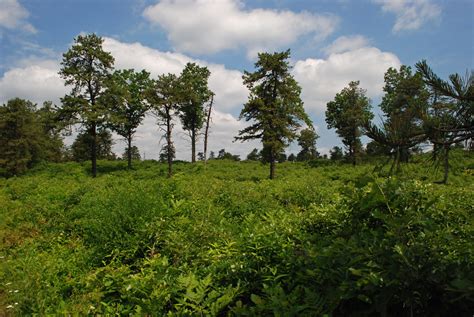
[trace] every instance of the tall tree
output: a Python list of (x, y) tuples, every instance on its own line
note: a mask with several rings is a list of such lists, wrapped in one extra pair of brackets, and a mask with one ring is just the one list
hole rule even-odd
[(434, 145), (433, 158), (437, 161), (442, 159), (444, 168), (444, 175), (441, 183), (447, 183), (449, 168), (449, 153), (452, 146), (461, 142), (473, 142), (474, 136), (474, 73), (472, 70), (463, 77), (458, 74), (453, 74), (449, 76), (449, 82), (441, 79), (432, 71), (424, 60), (416, 64), (416, 68), (421, 74), (426, 85), (430, 88), (432, 96), (432, 101), (429, 109), (424, 121), (424, 129), (427, 135), (428, 140)]
[(132, 141), (138, 127), (143, 120), (148, 109), (148, 105), (145, 101), (145, 93), (151, 86), (150, 74), (144, 70), (140, 72), (136, 72), (132, 69), (115, 71), (108, 81), (106, 94), (105, 92), (101, 99), (102, 103), (106, 104), (109, 110), (107, 126), (125, 139), (127, 143), (127, 154), (128, 168), (132, 168)]
[(91, 139), (91, 146), (92, 176), (96, 178), (97, 172), (97, 128), (104, 124), (107, 112), (105, 105), (99, 102), (101, 96), (103, 95), (106, 82), (109, 77), (114, 63), (114, 59), (110, 53), (104, 51), (102, 47), (103, 39), (95, 34), (89, 34), (87, 35), (80, 35), (75, 39), (75, 43), (67, 52), (63, 54), (62, 67), (59, 73), (65, 81), (65, 85), (72, 86), (71, 93), (62, 98), (63, 108), (63, 112), (84, 126)]
[(301, 131), (298, 137), (298, 144), (301, 148), (301, 151), (296, 155), (296, 160), (301, 161), (306, 161), (314, 159), (318, 157), (318, 153), (316, 149), (316, 141), (319, 137), (313, 128), (306, 128)]
[(275, 178), (275, 163), (279, 155), (297, 135), (297, 131), (303, 121), (309, 126), (313, 125), (304, 110), (303, 103), (300, 97), (301, 88), (290, 73), (290, 66), (288, 62), (290, 55), (290, 50), (278, 53), (259, 53), (258, 60), (255, 64), (256, 69), (253, 73), (245, 71), (243, 81), (250, 91), (249, 98), (240, 115), (240, 119), (255, 122), (248, 127), (240, 131), (235, 140), (245, 141), (255, 139), (261, 139), (263, 144), (263, 152), (268, 154), (268, 158), (270, 165), (270, 179)]
[(359, 87), (359, 81), (351, 81), (348, 86), (335, 96), (334, 100), (327, 103), (326, 118), (326, 122), (329, 129), (336, 128), (336, 132), (341, 138), (348, 151), (348, 155), (353, 165), (356, 165), (357, 159), (361, 150), (361, 143), (360, 138), (362, 134), (362, 128), (365, 122), (369, 121), (374, 117), (370, 110), (370, 102), (365, 93), (367, 92)]
[(171, 177), (173, 172), (172, 166), (175, 155), (175, 148), (172, 139), (173, 119), (178, 109), (178, 105), (180, 98), (180, 80), (175, 74), (168, 74), (159, 76), (157, 80), (154, 81), (152, 87), (147, 92), (147, 99), (151, 106), (152, 113), (156, 116), (158, 125), (165, 130), (166, 136), (166, 144), (162, 150), (162, 154), (166, 156), (166, 160), (168, 164), (168, 177)]
[(213, 94), (208, 87), (208, 80), (210, 73), (207, 67), (201, 67), (194, 63), (187, 63), (180, 76), (181, 87), (180, 106), (180, 117), (184, 131), (188, 131), (191, 142), (191, 160), (194, 164), (196, 160), (196, 143), (199, 135), (199, 131), (202, 129), (205, 119), (205, 113), (204, 106), (210, 99)]

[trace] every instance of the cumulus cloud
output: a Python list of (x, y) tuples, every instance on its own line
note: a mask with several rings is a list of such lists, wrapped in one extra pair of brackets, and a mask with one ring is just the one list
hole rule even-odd
[(324, 48), (323, 49), (324, 52), (329, 55), (332, 54), (355, 50), (363, 47), (367, 47), (369, 44), (369, 40), (365, 37), (361, 35), (356, 35), (352, 36), (342, 36), (338, 38), (332, 43)]
[(407, 30), (415, 30), (420, 28), (424, 24), (430, 21), (438, 19), (441, 14), (441, 7), (428, 0), (373, 0), (374, 3), (381, 5), (383, 11), (392, 13), (396, 15), (396, 21), (393, 27), (393, 32), (399, 32)]
[(26, 22), (26, 20), (29, 16), (29, 12), (16, 0), (0, 0), (0, 27), (11, 29), (20, 29), (30, 33), (36, 33), (37, 31), (31, 24)]
[(255, 57), (256, 53), (263, 50), (267, 51), (289, 46), (302, 36), (309, 35), (316, 39), (323, 39), (334, 31), (338, 23), (338, 18), (334, 16), (314, 14), (309, 12), (303, 12), (297, 13), (287, 10), (256, 9), (248, 10), (240, 0), (161, 0), (157, 4), (147, 7), (142, 14), (147, 20), (154, 24), (159, 25), (167, 32), (169, 38), (177, 50), (198, 54), (213, 53), (229, 49), (243, 48), (247, 50), (249, 57)]
[(124, 43), (111, 38), (105, 38), (104, 45), (104, 50), (111, 52), (115, 59), (115, 67), (120, 69), (133, 68), (138, 70), (145, 69), (151, 73), (153, 77), (166, 73), (173, 73), (179, 75), (187, 62), (195, 62), (203, 66), (207, 66), (211, 73), (209, 80), (209, 88), (216, 93), (215, 102), (216, 109), (223, 111), (229, 111), (236, 108), (241, 107), (246, 100), (248, 93), (247, 89), (242, 82), (242, 74), (240, 71), (227, 69), (224, 65), (210, 63), (192, 59), (183, 54), (167, 52), (163, 52), (144, 46), (139, 43)]
[(327, 59), (316, 59), (310, 58), (296, 62), (293, 69), (293, 74), (302, 87), (302, 96), (306, 109), (314, 113), (320, 113), (326, 110), (326, 103), (333, 99), (336, 93), (340, 92), (351, 80), (360, 80), (360, 84), (362, 88), (366, 89), (369, 97), (374, 98), (381, 95), (384, 82), (384, 74), (389, 67), (399, 67), (400, 62), (397, 56), (388, 52), (383, 52), (374, 47), (363, 47), (357, 49), (329, 55)]
[(40, 105), (45, 101), (52, 101), (57, 104), (59, 103), (59, 98), (63, 96), (69, 90), (64, 86), (64, 82), (58, 74), (59, 66), (58, 61), (54, 60), (40, 60), (32, 59), (30, 60), (24, 60), (19, 63), (21, 66), (12, 69), (4, 73), (0, 80), (0, 103), (6, 103), (7, 100), (17, 97), (30, 100)]

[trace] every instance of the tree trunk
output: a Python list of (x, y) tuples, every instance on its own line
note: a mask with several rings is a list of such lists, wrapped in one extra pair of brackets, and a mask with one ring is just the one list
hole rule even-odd
[(211, 99), (208, 111), (206, 124), (204, 140), (204, 164), (208, 163), (207, 162), (207, 149), (208, 137), (210, 121), (211, 117), (211, 113), (213, 104), (213, 100), (214, 96), (212, 93), (211, 98)]
[(390, 169), (389, 174), (392, 175), (395, 167), (398, 166), (398, 162), (400, 153), (400, 150), (398, 146), (395, 150), (396, 151), (392, 154), (394, 155), (393, 162)]
[(172, 178), (172, 167), (173, 159), (172, 144), (171, 135), (172, 131), (171, 122), (171, 117), (168, 109), (167, 109), (166, 113), (167, 115), (167, 119), (166, 117), (167, 123), (167, 137), (166, 135), (167, 141), (167, 154), (168, 172), (168, 178)]
[(273, 149), (271, 149), (270, 152), (270, 173), (269, 177), (270, 179), (274, 179), (275, 177), (275, 165), (276, 165), (275, 161), (275, 157)]
[(352, 145), (351, 143), (350, 152), (352, 163), (353, 166), (356, 166), (356, 161), (355, 142)]
[(92, 171), (92, 176), (95, 178), (97, 174), (97, 140), (96, 125), (97, 124), (93, 123), (90, 131), (92, 139), (91, 151)]
[(445, 144), (444, 147), (445, 147), (444, 164), (444, 176), (442, 182), (444, 184), (446, 184), (448, 179), (449, 169), (449, 156), (450, 146), (449, 144)]
[(131, 133), (128, 133), (127, 139), (128, 143), (127, 160), (128, 158), (128, 169), (131, 169), (132, 165), (132, 148), (131, 150), (132, 138)]
[(195, 159), (196, 141), (196, 132), (194, 128), (191, 131), (191, 144), (192, 142), (191, 161), (193, 163), (195, 163), (196, 159)]

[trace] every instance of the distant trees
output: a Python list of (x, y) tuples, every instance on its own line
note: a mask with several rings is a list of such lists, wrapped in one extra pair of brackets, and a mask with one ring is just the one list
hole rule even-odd
[(110, 76), (114, 61), (114, 59), (110, 53), (104, 51), (102, 47), (103, 39), (95, 34), (80, 35), (75, 39), (75, 43), (67, 52), (63, 54), (62, 67), (59, 73), (65, 81), (65, 85), (72, 86), (71, 92), (62, 99), (63, 107), (63, 118), (77, 119), (85, 128), (90, 138), (91, 146), (92, 176), (96, 178), (97, 172), (96, 162), (97, 160), (97, 129), (104, 124), (107, 115), (107, 111), (106, 107), (103, 103), (99, 102), (105, 90), (106, 83)]
[(141, 160), (141, 156), (139, 150), (137, 146), (132, 146), (130, 150), (127, 147), (125, 150), (123, 154), (122, 155), (122, 159), (127, 160), (128, 160), (131, 158), (133, 160)]
[(287, 160), (290, 162), (295, 162), (296, 160), (296, 156), (292, 153), (288, 156)]
[(333, 160), (342, 160), (344, 158), (344, 154), (342, 148), (338, 147), (339, 146), (334, 146), (330, 151), (330, 159)]
[(239, 155), (234, 155), (229, 152), (226, 152), (225, 149), (220, 149), (218, 153), (217, 159), (219, 159), (223, 160), (223, 159), (227, 160), (240, 161), (240, 159)]
[(76, 161), (81, 162), (85, 161), (90, 160), (92, 148), (92, 144), (95, 143), (96, 158), (100, 160), (112, 160), (116, 158), (114, 153), (112, 151), (113, 142), (111, 133), (104, 129), (97, 131), (95, 138), (94, 138), (86, 131), (80, 132), (71, 146), (72, 158)]
[(256, 148), (255, 148), (247, 155), (246, 159), (250, 161), (259, 161), (261, 158), (259, 152), (260, 151)]
[(101, 98), (108, 111), (108, 119), (106, 125), (122, 137), (127, 141), (127, 155), (128, 168), (132, 168), (132, 141), (138, 127), (144, 118), (149, 106), (145, 103), (145, 91), (149, 89), (151, 85), (150, 74), (144, 70), (140, 72), (136, 72), (132, 69), (115, 71), (109, 79), (107, 83), (108, 88)]
[(42, 109), (37, 110), (36, 105), (29, 101), (17, 98), (15, 98), (0, 106), (0, 174), (4, 174), (8, 176), (18, 175), (24, 172), (35, 164), (43, 160), (56, 161), (60, 161), (62, 154), (61, 152), (63, 144), (54, 120), (56, 114), (50, 103), (45, 103)]
[(188, 132), (191, 142), (191, 162), (196, 162), (196, 144), (199, 134), (199, 132), (203, 127), (206, 115), (204, 105), (210, 100), (213, 95), (208, 86), (208, 80), (210, 73), (207, 67), (201, 67), (194, 63), (187, 63), (180, 76), (180, 82), (179, 115), (184, 130)]
[(319, 137), (313, 128), (306, 128), (301, 131), (297, 139), (298, 143), (302, 150), (297, 154), (296, 159), (298, 161), (306, 161), (318, 158), (318, 153), (316, 149), (316, 141)]
[(362, 132), (362, 128), (365, 123), (374, 117), (370, 110), (371, 106), (369, 100), (366, 96), (365, 91), (359, 87), (359, 81), (351, 81), (348, 86), (335, 96), (334, 100), (327, 103), (326, 118), (326, 122), (329, 129), (335, 128), (337, 133), (341, 138), (348, 151), (349, 158), (353, 165), (356, 165), (357, 159), (360, 154), (362, 146), (360, 139)]
[(301, 89), (296, 81), (290, 73), (290, 67), (287, 61), (290, 57), (290, 50), (278, 53), (260, 53), (255, 64), (256, 70), (252, 73), (245, 71), (243, 78), (244, 83), (250, 91), (248, 100), (240, 114), (240, 119), (255, 122), (248, 127), (240, 131), (235, 140), (245, 141), (255, 139), (262, 139), (263, 153), (266, 153), (270, 166), (270, 179), (275, 178), (275, 164), (279, 154), (297, 135), (297, 130), (303, 122), (311, 127), (311, 122), (304, 110), (300, 96)]

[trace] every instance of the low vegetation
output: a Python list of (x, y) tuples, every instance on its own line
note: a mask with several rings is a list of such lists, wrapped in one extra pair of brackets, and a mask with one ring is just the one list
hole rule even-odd
[(167, 165), (150, 161), (134, 162), (134, 169), (128, 170), (126, 161), (99, 161), (97, 178), (90, 178), (90, 162), (49, 164), (38, 165), (20, 177), (0, 178), (0, 315), (56, 314), (157, 315), (324, 316), (370, 315), (401, 316), (425, 315), (434, 316), (459, 316), (472, 314), (474, 303), (474, 250), (472, 246), (474, 210), (474, 158), (471, 151), (453, 150), (450, 184), (444, 185), (434, 184), (442, 175), (427, 164), (425, 156), (415, 156), (396, 177), (382, 177), (374, 171), (374, 164), (363, 163), (355, 167), (331, 161), (287, 162), (278, 165), (278, 178), (267, 180), (267, 167), (256, 161), (211, 160), (207, 163), (175, 163), (174, 178), (167, 178)]

